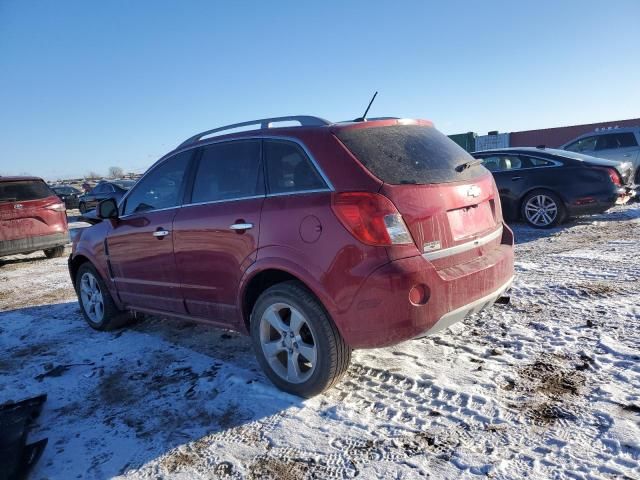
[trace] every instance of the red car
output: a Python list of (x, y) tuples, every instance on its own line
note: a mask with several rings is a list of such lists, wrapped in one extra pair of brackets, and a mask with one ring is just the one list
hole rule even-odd
[(0, 177), (0, 257), (9, 255), (30, 253), (42, 249), (48, 258), (59, 257), (63, 254), (65, 244), (69, 242), (69, 237), (65, 205), (41, 178), (34, 177)]
[[(156, 162), (120, 202), (105, 200), (98, 205), (94, 227), (84, 229), (74, 242), (69, 268), (85, 318), (91, 327), (102, 330), (122, 325), (131, 310), (188, 319), (250, 333), (258, 359), (269, 378), (281, 389), (303, 396), (312, 396), (332, 386), (348, 368), (352, 349), (382, 347), (436, 332), (494, 303), (509, 289), (513, 276), (513, 234), (503, 222), (498, 192), (491, 173), (427, 121), (392, 119), (331, 123), (315, 117), (301, 116), (259, 120), (206, 131), (191, 138)], [(300, 126), (277, 127), (283, 121)], [(237, 132), (256, 124), (257, 130)]]

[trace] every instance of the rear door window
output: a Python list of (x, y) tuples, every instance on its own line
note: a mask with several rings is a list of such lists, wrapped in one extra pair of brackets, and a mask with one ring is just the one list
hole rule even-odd
[(27, 180), (23, 181), (18, 181), (0, 182), (0, 202), (28, 201), (46, 198), (55, 195), (53, 191), (42, 181), (38, 180)]
[(264, 140), (264, 155), (266, 166), (269, 193), (276, 194), (323, 190), (328, 189), (327, 185), (301, 147), (294, 142), (271, 140)]
[(261, 145), (260, 140), (240, 140), (210, 145), (202, 149), (202, 153), (196, 173), (194, 182), (191, 203), (199, 203), (240, 199), (264, 194), (264, 183), (260, 165)]
[(460, 168), (464, 164), (474, 161), (473, 157), (449, 138), (432, 127), (416, 125), (397, 125), (384, 127), (352, 128), (338, 131), (336, 136), (372, 174), (388, 184), (428, 184), (464, 181), (474, 179), (488, 171), (480, 164), (465, 168)]

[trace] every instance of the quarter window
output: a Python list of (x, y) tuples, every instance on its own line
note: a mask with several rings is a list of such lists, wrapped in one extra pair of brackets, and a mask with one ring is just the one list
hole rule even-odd
[(181, 203), (181, 188), (192, 151), (190, 150), (175, 155), (162, 163), (146, 175), (137, 183), (128, 196), (124, 208), (123, 215), (174, 207)]
[(300, 146), (292, 142), (267, 140), (264, 143), (264, 156), (266, 163), (268, 185), (270, 193), (278, 193), (297, 192), (324, 189), (328, 187)]
[(191, 203), (197, 203), (237, 199), (264, 194), (264, 181), (261, 174), (260, 155), (260, 140), (254, 140), (246, 141), (242, 140), (211, 145), (203, 148), (201, 157), (195, 177)]

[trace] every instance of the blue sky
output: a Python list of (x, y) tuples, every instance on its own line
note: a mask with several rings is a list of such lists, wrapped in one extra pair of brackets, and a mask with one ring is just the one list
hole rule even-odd
[(446, 134), (474, 131), (484, 135), (489, 130), (510, 131), (640, 117), (640, 67), (638, 44), (640, 1), (453, 1), (439, 2), (417, 1), (270, 1), (266, 2), (220, 1), (58, 1), (0, 0), (0, 174), (30, 173), (50, 178), (106, 171), (112, 165), (140, 171), (190, 135), (215, 126), (263, 117), (290, 114), (313, 114), (337, 121), (360, 116), (374, 90), (380, 92), (369, 114), (427, 118)]

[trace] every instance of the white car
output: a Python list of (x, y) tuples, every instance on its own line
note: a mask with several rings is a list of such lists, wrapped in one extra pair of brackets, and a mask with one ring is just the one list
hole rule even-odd
[(619, 128), (596, 131), (582, 135), (561, 146), (562, 149), (602, 158), (632, 163), (635, 174), (635, 183), (640, 185), (640, 126), (636, 127), (631, 127)]

